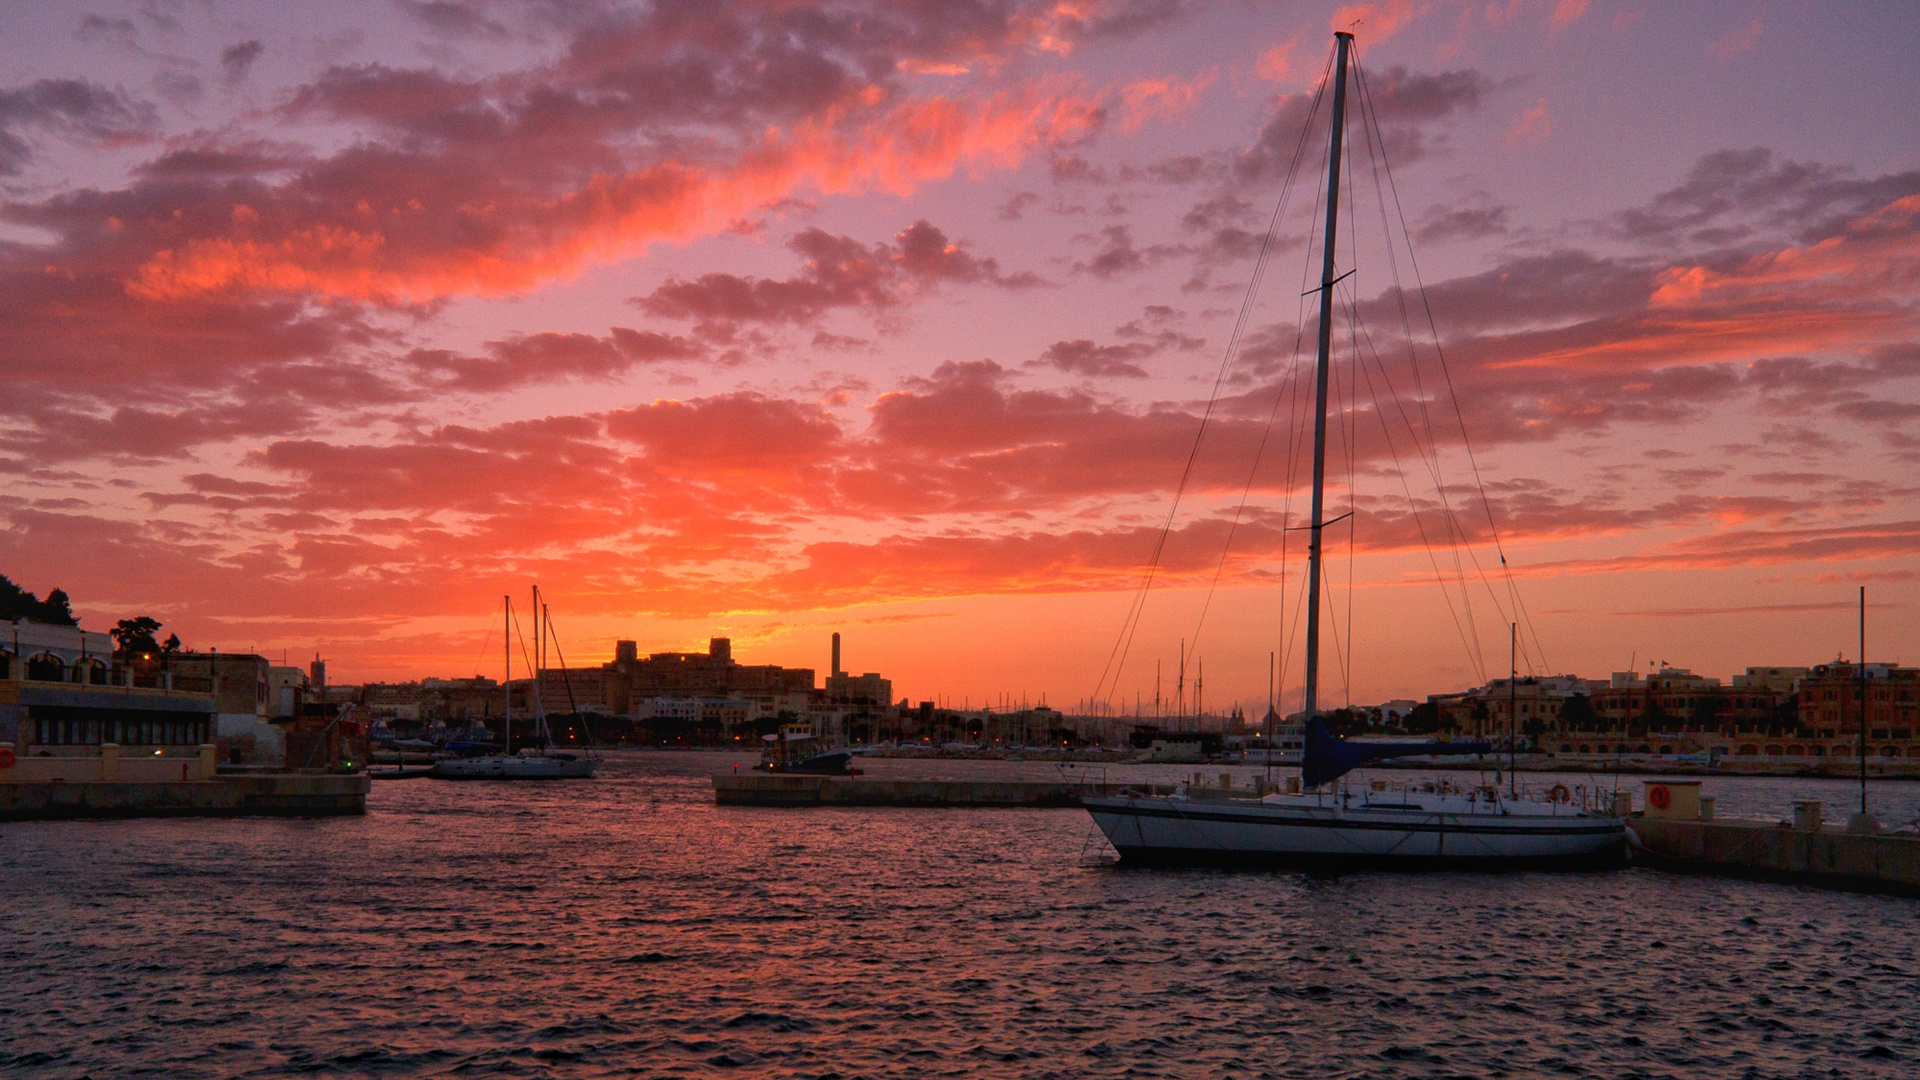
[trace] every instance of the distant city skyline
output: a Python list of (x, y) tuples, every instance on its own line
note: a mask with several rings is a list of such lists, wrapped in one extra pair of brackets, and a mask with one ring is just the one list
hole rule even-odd
[[(1867, 586), (1869, 662), (1920, 662), (1920, 64), (1920, 14), (1907, 5), (1686, 7), (1552, 3), (1196, 5), (1114, 2), (959, 9), (366, 3), (312, 7), (18, 4), (0, 14), (0, 369), (0, 572), (41, 596), (60, 586), (90, 631), (149, 614), (194, 647), (324, 656), (339, 683), (497, 672), (499, 597), (542, 586), (568, 659), (599, 665), (627, 638), (646, 652), (696, 651), (722, 636), (760, 663), (825, 670), (836, 630), (849, 672), (882, 672), (911, 700), (1010, 695), (1069, 709), (1099, 684), (1181, 474), (1335, 27), (1353, 29), (1493, 517), (1524, 600), (1522, 673), (1600, 675), (1661, 660), (1710, 675), (1857, 656), (1857, 588)], [(1263, 294), (1111, 701), (1123, 713), (1187, 654), (1205, 660), (1208, 702), (1264, 708), (1272, 650), (1297, 700), (1296, 561), (1279, 592), (1286, 478), (1247, 466), (1285, 375), (1313, 201), (1295, 193)], [(1379, 446), (1354, 461), (1356, 534), (1342, 537), (1327, 704), (1377, 702), (1480, 685), (1508, 670), (1504, 580), (1448, 606)], [(1388, 268), (1362, 258), (1351, 296), (1362, 314), (1395, 308)], [(1448, 491), (1478, 499), (1458, 447), (1446, 448)], [(1252, 490), (1224, 565), (1220, 548), (1244, 490)]]

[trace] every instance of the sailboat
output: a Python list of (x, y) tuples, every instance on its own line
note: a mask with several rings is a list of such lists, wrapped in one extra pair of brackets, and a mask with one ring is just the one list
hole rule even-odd
[(435, 763), (431, 775), (440, 779), (465, 780), (530, 780), (592, 778), (596, 763), (586, 755), (555, 749), (547, 726), (540, 696), (540, 672), (544, 658), (548, 625), (536, 585), (533, 598), (536, 626), (534, 659), (529, 663), (532, 673), (529, 686), (537, 745), (513, 752), (511, 693), (511, 656), (514, 631), (511, 596), (504, 597), (505, 673), (503, 680), (503, 744), (501, 753), (446, 759)]
[(1319, 685), (1322, 543), (1328, 397), (1340, 177), (1351, 33), (1336, 33), (1325, 222), (1322, 245), (1316, 372), (1303, 716), (1304, 739), (1299, 790), (1251, 799), (1193, 799), (1183, 795), (1086, 797), (1082, 803), (1124, 862), (1197, 863), (1237, 867), (1333, 865), (1491, 867), (1605, 864), (1623, 857), (1626, 821), (1562, 800), (1530, 801), (1485, 784), (1457, 794), (1434, 784), (1434, 790), (1332, 789), (1336, 781), (1368, 761), (1416, 755), (1483, 754), (1494, 750), (1490, 742), (1366, 743), (1335, 738), (1319, 715)]

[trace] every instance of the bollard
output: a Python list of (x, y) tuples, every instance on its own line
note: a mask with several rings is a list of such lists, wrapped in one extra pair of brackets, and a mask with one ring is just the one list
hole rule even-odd
[(1232, 773), (1224, 772), (1219, 773), (1220, 786), (1224, 791), (1232, 788)]
[(1631, 817), (1632, 812), (1632, 792), (1627, 790), (1613, 792), (1611, 816), (1621, 818)]
[(100, 748), (100, 780), (110, 782), (115, 781), (117, 777), (120, 748), (117, 743), (103, 743)]
[(1713, 821), (1716, 797), (1712, 796), (1701, 796), (1699, 800), (1699, 821)]
[(1821, 829), (1822, 817), (1822, 802), (1816, 799), (1794, 800), (1794, 827), (1797, 831), (1810, 832), (1817, 832)]

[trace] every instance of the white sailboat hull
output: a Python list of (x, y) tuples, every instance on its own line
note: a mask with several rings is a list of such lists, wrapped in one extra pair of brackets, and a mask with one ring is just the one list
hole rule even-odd
[(593, 776), (595, 763), (586, 757), (563, 757), (486, 755), (477, 757), (444, 760), (435, 764), (432, 773), (435, 778), (473, 780), (516, 780), (589, 778)]
[(1174, 797), (1088, 797), (1082, 803), (1125, 862), (1257, 866), (1347, 864), (1456, 867), (1582, 865), (1605, 865), (1625, 858), (1625, 820), (1594, 815), (1569, 807), (1511, 807), (1449, 798), (1450, 805), (1369, 805), (1365, 799), (1295, 796), (1282, 799), (1205, 801)]

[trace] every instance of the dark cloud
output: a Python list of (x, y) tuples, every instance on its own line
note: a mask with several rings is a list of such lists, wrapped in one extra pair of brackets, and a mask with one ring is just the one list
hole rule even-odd
[(500, 40), (510, 36), (511, 32), (507, 26), (487, 15), (474, 4), (455, 2), (451, 0), (399, 0), (400, 8), (433, 32), (446, 37), (485, 40)]
[[(1371, 96), (1349, 95), (1356, 108), (1369, 103), (1379, 124), (1383, 147), (1375, 148), (1369, 139), (1354, 138), (1351, 151), (1357, 164), (1383, 149), (1389, 162), (1402, 167), (1432, 153), (1442, 138), (1430, 130), (1435, 123), (1477, 108), (1494, 88), (1475, 70), (1420, 74), (1396, 66), (1371, 76), (1368, 86)], [(1308, 129), (1309, 112), (1315, 103), (1312, 93), (1282, 95), (1252, 145), (1238, 155), (1232, 167), (1235, 180), (1243, 184), (1273, 184), (1285, 177), (1299, 155), (1302, 163), (1314, 160), (1314, 147), (1324, 141), (1328, 109), (1324, 101)]]
[(103, 42), (137, 50), (137, 28), (131, 19), (123, 18), (110, 18), (94, 13), (88, 13), (82, 18), (75, 31), (75, 36), (81, 41), (89, 43)]
[(1030, 191), (1021, 191), (1013, 194), (998, 208), (998, 219), (1005, 221), (1016, 221), (1022, 218), (1026, 210), (1040, 201), (1040, 195)]
[(1098, 250), (1089, 258), (1076, 261), (1073, 265), (1076, 272), (1088, 273), (1102, 279), (1109, 279), (1138, 272), (1167, 259), (1194, 251), (1191, 246), (1158, 244), (1139, 247), (1135, 245), (1130, 227), (1123, 225), (1105, 226), (1097, 236), (1080, 236), (1077, 240), (1090, 241), (1098, 245)]
[(1503, 235), (1509, 232), (1509, 208), (1504, 206), (1454, 208), (1433, 206), (1422, 215), (1414, 230), (1415, 239), (1424, 244), (1435, 244), (1455, 240), (1473, 240), (1495, 235)]
[(151, 105), (134, 100), (118, 89), (109, 89), (84, 79), (44, 79), (0, 91), (0, 176), (18, 175), (33, 153), (23, 134), (36, 132), (66, 139), (100, 141), (122, 140), (149, 134), (157, 120)]
[(1101, 346), (1088, 339), (1056, 342), (1047, 348), (1035, 364), (1051, 366), (1061, 371), (1101, 378), (1112, 377), (1146, 378), (1148, 373), (1136, 362), (1152, 355), (1157, 351), (1151, 344), (1139, 342)]
[(615, 326), (605, 338), (576, 333), (538, 333), (487, 343), (485, 356), (464, 355), (447, 350), (413, 349), (402, 358), (429, 386), (481, 393), (497, 392), (525, 385), (569, 379), (614, 379), (637, 365), (703, 358), (706, 347), (685, 338)]
[(1003, 274), (996, 259), (975, 257), (924, 219), (896, 234), (892, 242), (868, 246), (850, 237), (810, 227), (789, 239), (788, 246), (805, 259), (800, 275), (782, 280), (713, 273), (690, 280), (673, 278), (634, 302), (644, 311), (661, 317), (696, 321), (713, 331), (741, 323), (811, 324), (833, 308), (888, 309), (904, 302), (915, 292), (945, 283), (984, 284), (1019, 290), (1044, 283), (1030, 271)]
[(1660, 194), (1647, 206), (1623, 211), (1608, 222), (1610, 232), (1643, 242), (1681, 238), (1716, 246), (1741, 244), (1756, 238), (1789, 238), (1800, 243), (1812, 243), (1841, 233), (1849, 222), (1920, 191), (1920, 170), (1858, 180), (1844, 167), (1776, 159), (1770, 148), (1716, 151), (1698, 158), (1681, 184)]
[(258, 40), (250, 39), (235, 44), (224, 49), (221, 54), (220, 61), (229, 81), (239, 81), (247, 75), (252, 66), (265, 51), (265, 46)]

